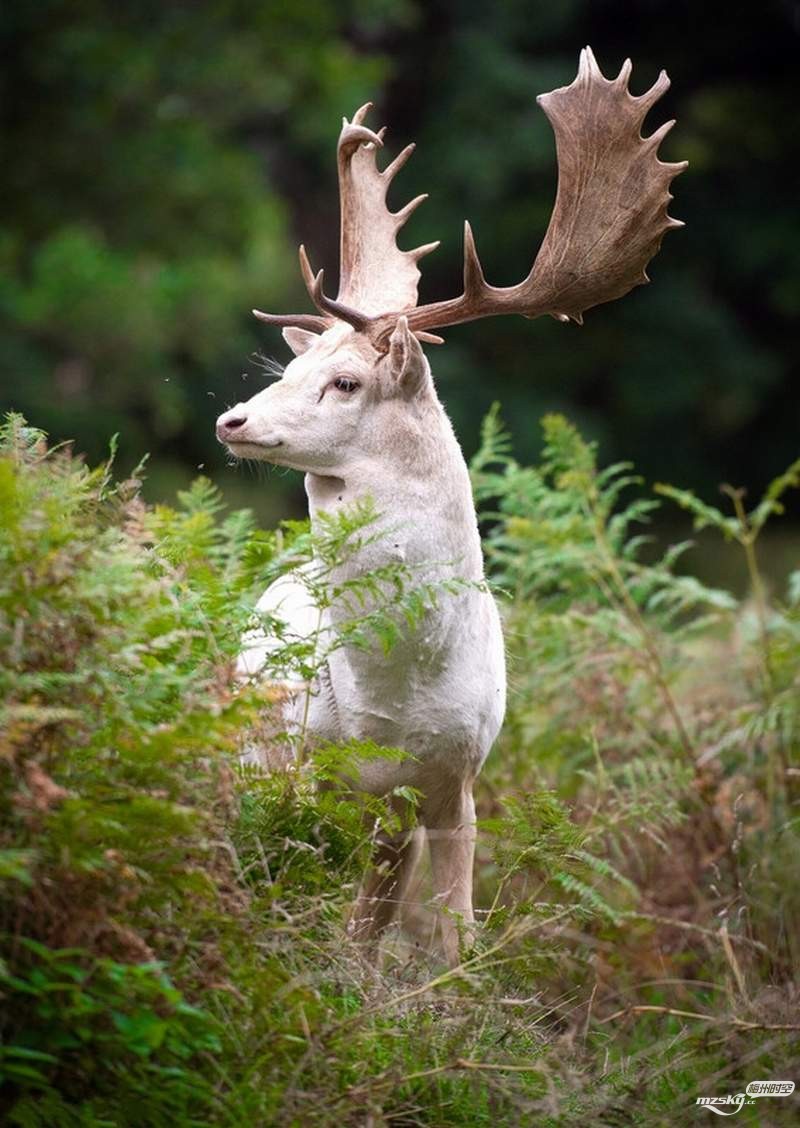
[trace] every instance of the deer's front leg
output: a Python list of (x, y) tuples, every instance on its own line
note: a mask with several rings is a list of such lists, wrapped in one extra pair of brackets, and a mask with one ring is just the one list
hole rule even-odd
[(451, 967), (459, 963), (459, 934), (458, 923), (452, 914), (458, 914), (466, 925), (471, 925), (474, 920), (472, 897), (473, 868), (476, 832), (474, 800), (471, 781), (456, 783), (452, 791), (438, 793), (425, 800), (420, 817), (426, 826), (430, 848), (434, 898), (439, 906), (448, 911), (441, 914), (441, 935), (446, 958)]

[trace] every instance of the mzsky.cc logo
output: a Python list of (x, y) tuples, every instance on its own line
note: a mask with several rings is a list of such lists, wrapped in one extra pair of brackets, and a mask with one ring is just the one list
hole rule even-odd
[(718, 1115), (725, 1116), (731, 1116), (741, 1111), (745, 1104), (750, 1105), (755, 1104), (757, 1098), (766, 1097), (783, 1097), (790, 1096), (795, 1090), (795, 1081), (771, 1081), (755, 1081), (748, 1083), (745, 1092), (717, 1097), (709, 1097), (703, 1096), (696, 1098), (696, 1104), (706, 1108)]

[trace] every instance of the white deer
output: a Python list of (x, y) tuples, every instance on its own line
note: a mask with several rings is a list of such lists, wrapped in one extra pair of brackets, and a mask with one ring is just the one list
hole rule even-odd
[[(340, 569), (348, 576), (393, 561), (467, 581), (465, 588), (434, 603), (420, 627), (386, 654), (345, 647), (332, 650), (312, 689), (306, 721), (309, 732), (329, 741), (367, 740), (406, 751), (406, 760), (364, 762), (356, 786), (368, 793), (389, 796), (398, 785), (411, 785), (420, 792), (418, 818), (429, 839), (434, 896), (445, 909), (441, 928), (447, 959), (458, 960), (457, 915), (472, 923), (472, 872), (475, 834), (474, 781), (501, 727), (505, 705), (504, 645), (496, 602), (483, 586), (482, 554), (467, 466), (438, 396), (420, 342), (441, 343), (430, 330), (500, 313), (581, 322), (584, 309), (623, 295), (646, 279), (645, 268), (667, 229), (682, 225), (667, 215), (670, 179), (686, 165), (660, 163), (656, 150), (672, 121), (644, 140), (639, 129), (649, 109), (670, 84), (664, 72), (641, 98), (628, 93), (629, 60), (615, 80), (606, 80), (586, 47), (574, 83), (538, 98), (555, 131), (560, 180), (553, 215), (531, 273), (519, 285), (498, 289), (486, 284), (468, 223), (464, 235), (464, 290), (461, 297), (417, 307), (418, 260), (438, 243), (403, 252), (395, 243), (398, 232), (424, 195), (392, 214), (386, 204), (387, 189), (414, 149), (410, 144), (381, 172), (375, 160), (385, 132), (374, 133), (363, 124), (369, 104), (344, 123), (337, 146), (341, 215), (340, 287), (336, 301), (325, 296), (322, 270), (315, 277), (301, 246), (301, 268), (318, 315), (278, 316), (254, 311), (261, 320), (280, 327), (295, 356), (278, 381), (219, 417), (216, 434), (233, 454), (304, 471), (311, 521), (369, 496), (380, 514), (386, 535)], [(365, 880), (349, 925), (354, 937), (374, 940), (391, 921), (406, 892), (422, 843), (421, 833), (379, 841), (374, 868)], [(319, 625), (301, 577), (287, 576), (268, 589), (258, 607), (278, 612), (300, 636)], [(271, 644), (265, 639), (249, 640), (240, 665), (252, 672)], [(325, 628), (336, 630), (336, 604), (324, 612)]]

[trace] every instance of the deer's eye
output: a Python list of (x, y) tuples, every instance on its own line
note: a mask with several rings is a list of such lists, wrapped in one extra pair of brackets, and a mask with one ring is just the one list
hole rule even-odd
[(333, 382), (333, 386), (338, 390), (347, 393), (354, 393), (360, 386), (359, 382), (349, 377), (343, 376), (338, 376)]

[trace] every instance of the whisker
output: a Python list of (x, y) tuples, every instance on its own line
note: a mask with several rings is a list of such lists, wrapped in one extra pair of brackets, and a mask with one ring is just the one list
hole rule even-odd
[(276, 359), (261, 352), (251, 353), (251, 360), (261, 372), (271, 380), (282, 378), (286, 366)]

